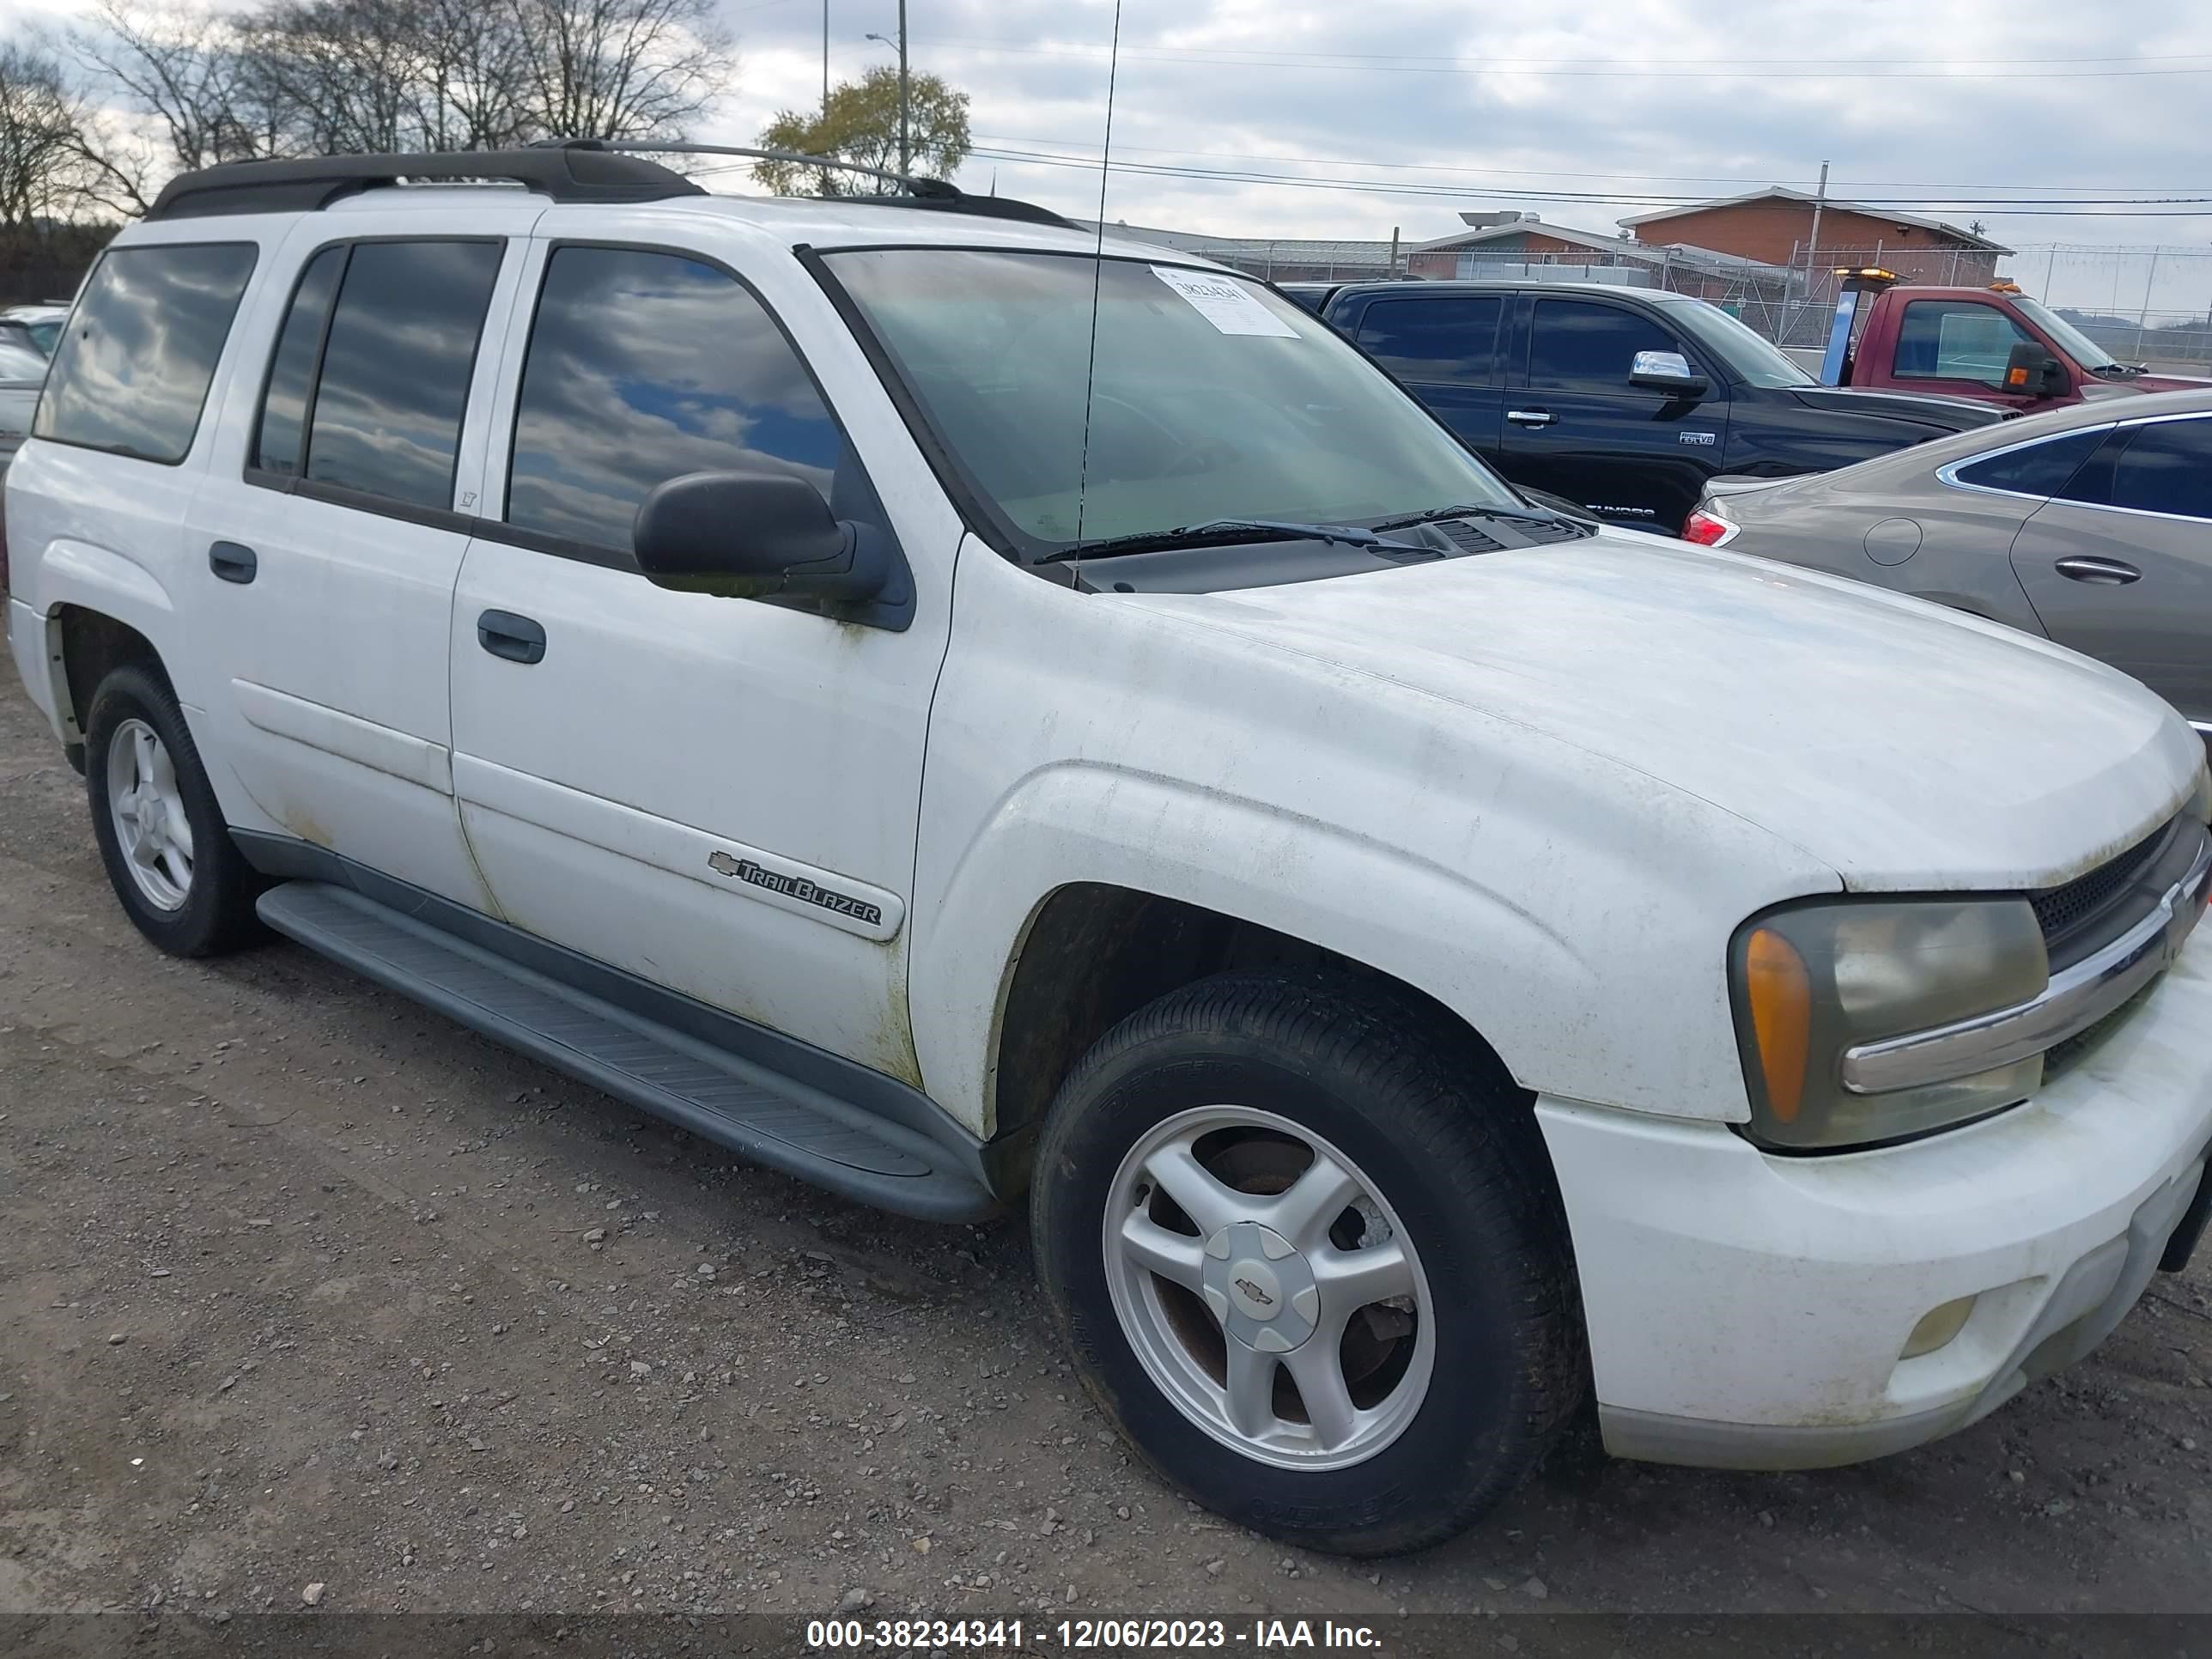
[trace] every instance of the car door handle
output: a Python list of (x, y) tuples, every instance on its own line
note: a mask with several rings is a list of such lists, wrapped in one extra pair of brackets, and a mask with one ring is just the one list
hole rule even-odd
[(499, 610), (486, 610), (479, 615), (477, 635), (483, 648), (495, 656), (522, 664), (536, 664), (545, 656), (546, 635), (543, 626), (528, 617)]
[(2127, 585), (2140, 580), (2142, 573), (2137, 568), (2119, 561), (2092, 556), (2072, 556), (2057, 560), (2055, 568), (2058, 573), (2070, 580), (2094, 585), (2112, 586)]
[(1547, 410), (1508, 410), (1504, 415), (1507, 421), (1526, 427), (1542, 427), (1554, 423), (1558, 416)]
[(234, 542), (218, 540), (210, 544), (208, 558), (210, 569), (217, 578), (236, 584), (252, 583), (258, 573), (258, 557), (252, 549)]

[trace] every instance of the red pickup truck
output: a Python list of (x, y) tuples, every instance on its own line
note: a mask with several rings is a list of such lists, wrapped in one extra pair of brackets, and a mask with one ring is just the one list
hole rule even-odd
[(2207, 388), (2212, 380), (2148, 374), (2142, 365), (2122, 363), (2076, 328), (2008, 282), (1984, 287), (1899, 286), (1886, 270), (1845, 272), (1835, 329), (1821, 364), (1806, 363), (1826, 382), (1856, 387), (1931, 392), (1980, 399), (2028, 412), (2112, 395)]

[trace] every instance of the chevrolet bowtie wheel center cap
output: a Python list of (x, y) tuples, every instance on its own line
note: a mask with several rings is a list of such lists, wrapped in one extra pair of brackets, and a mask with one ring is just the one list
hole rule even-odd
[(1240, 1221), (1224, 1227), (1206, 1240), (1202, 1280), (1203, 1297), (1229, 1335), (1259, 1352), (1282, 1354), (1295, 1351), (1313, 1334), (1319, 1316), (1319, 1292), (1311, 1270), (1302, 1254), (1282, 1237), (1257, 1222)]

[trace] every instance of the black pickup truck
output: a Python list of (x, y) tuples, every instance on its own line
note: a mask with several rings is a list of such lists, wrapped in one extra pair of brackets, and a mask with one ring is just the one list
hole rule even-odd
[(1969, 399), (1824, 387), (1759, 335), (1716, 306), (1688, 296), (1586, 283), (1401, 282), (1342, 285), (1285, 283), (1282, 291), (1352, 337), (1510, 481), (1580, 502), (1605, 520), (1675, 533), (1714, 475), (1775, 477), (1833, 469), (1932, 438), (2005, 419), (2005, 411)]

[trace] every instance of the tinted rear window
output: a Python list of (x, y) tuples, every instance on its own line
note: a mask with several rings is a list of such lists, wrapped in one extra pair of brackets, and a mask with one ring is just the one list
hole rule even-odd
[(89, 278), (66, 334), (58, 346), (33, 428), (37, 437), (173, 465), (190, 451), (214, 374), (257, 256), (252, 244), (150, 246), (109, 250)]
[(306, 477), (416, 507), (450, 508), (461, 425), (478, 340), (504, 248), (498, 242), (425, 241), (357, 244), (353, 249), (329, 327), (312, 406)]
[(2063, 491), (2079, 467), (2106, 437), (2105, 428), (2062, 434), (2048, 441), (1959, 467), (1955, 475), (1960, 482), (1981, 487), (2048, 496)]
[(2081, 468), (2063, 490), (2066, 500), (2198, 519), (2212, 519), (2212, 416), (2123, 427), (2113, 432), (2090, 464)]
[(298, 474), (304, 451), (305, 420), (333, 300), (349, 251), (345, 246), (324, 248), (311, 260), (300, 280), (274, 349), (253, 454), (253, 465), (266, 471), (288, 475)]
[(1412, 299), (1371, 301), (1363, 314), (1357, 337), (1359, 343), (1401, 380), (1414, 383), (1442, 383), (1485, 386), (1496, 384), (1496, 342), (1502, 301), (1498, 295)]

